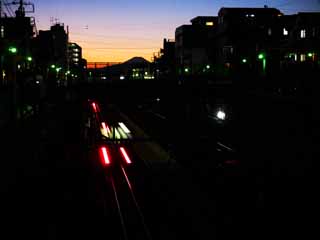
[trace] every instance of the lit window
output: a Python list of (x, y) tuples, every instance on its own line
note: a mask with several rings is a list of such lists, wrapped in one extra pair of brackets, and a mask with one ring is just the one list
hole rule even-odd
[(296, 61), (298, 60), (298, 55), (294, 53), (290, 53), (288, 56), (289, 59)]
[(300, 31), (300, 37), (302, 38), (306, 38), (306, 30), (304, 29)]
[(4, 26), (1, 26), (1, 28), (0, 32), (1, 30), (0, 34), (1, 38), (4, 38)]
[(268, 30), (268, 35), (271, 36), (272, 34), (272, 29), (270, 27)]
[(80, 60), (78, 58), (74, 58), (73, 60), (74, 62), (78, 62)]
[(288, 36), (289, 33), (287, 29), (285, 28), (283, 28), (283, 34), (284, 36)]
[(302, 62), (306, 61), (306, 55), (305, 54), (301, 54), (300, 57), (300, 61)]
[(206, 26), (214, 26), (214, 22), (206, 22)]

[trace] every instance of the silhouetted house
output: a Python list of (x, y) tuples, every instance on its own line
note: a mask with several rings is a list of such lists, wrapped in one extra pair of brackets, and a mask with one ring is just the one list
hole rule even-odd
[(164, 39), (163, 43), (163, 47), (160, 51), (159, 56), (155, 58), (154, 62), (155, 66), (155, 74), (158, 78), (173, 77), (175, 74), (175, 41), (170, 39)]
[(218, 19), (217, 17), (207, 16), (200, 16), (191, 20), (192, 25), (183, 25), (177, 28), (175, 32), (175, 47), (176, 65), (178, 73), (179, 74), (187, 75), (192, 74), (201, 74), (205, 71), (209, 69), (212, 62), (212, 53), (214, 44), (212, 40), (217, 25)]
[(39, 31), (39, 35), (37, 39), (38, 52), (38, 56), (42, 63), (44, 63), (48, 66), (53, 64), (57, 67), (64, 69), (66, 69), (67, 65), (67, 55), (68, 37), (63, 24), (56, 24), (51, 26), (50, 30), (44, 31)]
[(33, 67), (31, 51), (31, 41), (35, 33), (34, 18), (25, 16), (24, 8), (20, 8), (15, 12), (17, 17), (8, 17), (0, 18), (0, 96), (0, 126), (9, 121), (16, 121), (21, 115), (22, 117), (27, 102), (29, 103), (35, 99), (35, 97), (31, 99), (29, 95), (36, 96), (30, 92), (31, 88), (28, 85), (30, 76), (32, 73)]
[[(279, 31), (275, 30), (280, 17), (284, 15), (277, 9), (273, 8), (221, 8), (218, 14), (218, 26), (215, 38), (216, 50), (217, 50), (216, 63), (225, 71), (236, 71), (245, 66), (247, 68), (265, 72), (267, 65), (272, 64), (272, 62), (279, 62), (279, 54), (273, 51), (279, 48)], [(271, 55), (274, 59), (269, 59)]]
[(17, 53), (15, 54), (16, 60), (21, 65), (19, 70), (23, 71), (27, 66), (27, 56), (31, 56), (31, 40), (35, 33), (34, 26), (34, 19), (30, 17), (26, 17), (25, 15), (18, 15), (15, 17), (10, 17), (0, 18), (0, 57), (0, 85), (7, 85), (12, 79), (12, 70), (10, 65), (11, 61), (9, 49), (11, 47), (16, 48)]
[(35, 54), (36, 60), (38, 64), (41, 69), (47, 85), (48, 87), (53, 89), (57, 86), (66, 85), (66, 73), (68, 69), (68, 36), (64, 28), (64, 24), (56, 24), (51, 26), (50, 30), (43, 31), (39, 31), (39, 34), (35, 40)]
[(291, 62), (299, 63), (304, 63), (308, 62), (319, 67), (318, 63), (320, 51), (320, 12), (314, 12), (306, 13), (302, 12), (295, 15), (290, 16), (292, 19), (291, 23), (292, 27), (291, 31), (286, 32), (283, 30), (288, 36), (288, 41), (286, 45), (286, 58), (291, 60)]

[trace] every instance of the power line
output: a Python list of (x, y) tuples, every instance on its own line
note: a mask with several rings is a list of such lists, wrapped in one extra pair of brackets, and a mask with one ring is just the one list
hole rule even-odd
[(5, 7), (7, 11), (7, 12), (11, 18), (12, 17), (14, 16), (11, 12), (7, 5), (5, 5)]
[(5, 0), (4, 1), (4, 5), (7, 10), (7, 14), (8, 13), (10, 17), (14, 17), (15, 13), (14, 15), (14, 12), (10, 6), (10, 4)]

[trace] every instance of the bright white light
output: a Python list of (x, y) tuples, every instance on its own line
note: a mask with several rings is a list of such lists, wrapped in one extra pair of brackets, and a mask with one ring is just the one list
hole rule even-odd
[(36, 81), (36, 84), (40, 84), (40, 82), (38, 81)]
[(127, 128), (125, 124), (121, 122), (119, 122), (119, 126), (121, 127), (124, 132), (128, 134), (132, 132)]
[(159, 101), (162, 99), (158, 98), (156, 100), (157, 102), (161, 102)]
[(126, 78), (124, 76), (120, 76), (120, 80), (124, 80)]
[(219, 110), (216, 115), (218, 119), (223, 120), (225, 120), (226, 116), (226, 113), (220, 110)]

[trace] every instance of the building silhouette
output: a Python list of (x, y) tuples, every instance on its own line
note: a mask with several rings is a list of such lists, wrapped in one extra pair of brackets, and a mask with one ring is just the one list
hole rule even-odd
[(177, 28), (175, 32), (175, 61), (178, 75), (197, 75), (202, 73), (207, 70), (207, 66), (210, 66), (211, 62), (210, 55), (212, 47), (211, 39), (215, 30), (217, 23), (217, 17), (200, 16), (191, 20), (192, 25), (183, 25)]
[[(165, 52), (166, 42), (159, 57), (155, 58), (155, 68), (160, 71), (157, 75), (163, 75), (173, 67), (177, 75), (185, 78), (195, 76), (210, 76), (213, 81), (240, 79), (243, 84), (247, 79), (249, 85), (258, 79), (272, 79), (271, 84), (287, 85), (284, 79), (288, 74), (288, 70), (301, 74), (305, 71), (315, 74), (319, 71), (320, 37), (320, 12), (300, 12), (296, 14), (286, 15), (276, 8), (270, 8), (266, 6), (262, 8), (221, 8), (216, 16), (198, 16), (191, 20), (191, 24), (178, 27), (175, 32), (175, 43), (174, 58), (172, 53)], [(292, 88), (300, 84), (291, 80)], [(291, 78), (297, 75), (292, 74)]]

